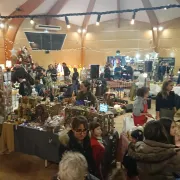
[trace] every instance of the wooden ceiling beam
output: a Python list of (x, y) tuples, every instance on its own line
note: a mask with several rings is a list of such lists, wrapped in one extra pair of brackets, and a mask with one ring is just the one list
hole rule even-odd
[[(120, 12), (119, 14), (118, 12), (117, 17), (118, 28), (120, 28)], [(117, 0), (117, 9), (119, 12), (120, 8), (120, 0)]]
[[(20, 27), (24, 20), (24, 18), (15, 18), (9, 21), (8, 20), (8, 24), (13, 28), (8, 28), (4, 36), (5, 40), (5, 57), (6, 59), (10, 59), (11, 57), (10, 51), (13, 47), (16, 35)], [(18, 15), (22, 15), (26, 14), (27, 15), (31, 14), (36, 8), (42, 4), (45, 0), (27, 0), (26, 2), (19, 7), (22, 11), (13, 11), (15, 12), (11, 13), (11, 16)]]
[[(90, 0), (88, 6), (86, 13), (87, 12), (92, 12), (94, 8), (96, 1), (97, 0)], [(86, 15), (84, 18), (82, 26), (83, 28), (87, 28), (91, 15)]]
[[(152, 10), (148, 11), (146, 11), (149, 18), (150, 22), (153, 28), (153, 26), (158, 26), (159, 24), (158, 19), (154, 11)], [(141, 0), (143, 4), (144, 8), (151, 8), (152, 6), (149, 0)]]
[[(59, 13), (63, 8), (69, 0), (57, 0), (56, 2), (47, 13), (48, 15), (55, 14), (55, 15)], [(50, 24), (50, 22), (52, 18), (46, 18), (46, 24)]]

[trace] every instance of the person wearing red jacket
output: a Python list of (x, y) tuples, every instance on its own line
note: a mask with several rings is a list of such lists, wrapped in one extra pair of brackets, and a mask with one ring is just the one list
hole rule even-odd
[(102, 169), (102, 162), (104, 157), (105, 149), (104, 145), (103, 144), (102, 136), (102, 132), (100, 124), (97, 122), (94, 122), (90, 123), (91, 139), (91, 145), (93, 153), (93, 157), (95, 161), (96, 165), (97, 173), (97, 177), (101, 179), (101, 180), (105, 179), (103, 178)]

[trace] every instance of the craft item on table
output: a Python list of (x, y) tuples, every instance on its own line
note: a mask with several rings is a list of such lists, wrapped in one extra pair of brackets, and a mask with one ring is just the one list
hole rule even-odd
[(124, 108), (123, 110), (120, 105), (116, 104), (115, 106), (114, 104), (114, 110), (115, 108), (117, 112), (121, 114), (125, 113), (124, 112)]
[(114, 92), (113, 93), (111, 92), (107, 92), (104, 96), (104, 98), (108, 105), (113, 106), (113, 104), (115, 100), (115, 96), (116, 96)]
[(65, 124), (69, 124), (70, 125), (74, 117), (81, 115), (86, 117), (89, 123), (90, 122), (91, 122), (96, 118), (100, 124), (102, 128), (103, 134), (105, 134), (113, 132), (114, 128), (114, 114), (108, 111), (109, 112), (104, 113), (92, 112), (89, 107), (83, 106), (67, 106), (65, 110)]
[(57, 131), (61, 131), (65, 129), (64, 124), (64, 117), (57, 115), (58, 116), (53, 116), (53, 118), (49, 117), (47, 119), (44, 124), (44, 125), (48, 131), (55, 131), (56, 128)]
[(37, 97), (38, 93), (36, 91), (34, 87), (32, 90), (31, 96), (32, 94), (32, 97)]
[(36, 121), (37, 121), (44, 124), (45, 121), (48, 117), (48, 112), (45, 106), (40, 104), (41, 105), (37, 105), (35, 109), (35, 113)]
[(3, 72), (1, 66), (0, 69), (0, 110), (1, 122), (3, 121), (1, 120), (6, 120), (8, 116), (12, 111), (13, 110), (12, 107), (12, 84), (9, 80), (12, 78), (8, 76), (11, 76), (9, 72)]

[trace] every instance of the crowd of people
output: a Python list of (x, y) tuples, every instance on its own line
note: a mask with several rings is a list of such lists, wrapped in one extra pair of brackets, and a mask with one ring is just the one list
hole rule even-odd
[[(108, 179), (111, 180), (150, 180), (154, 179), (159, 180), (174, 180), (180, 178), (180, 120), (176, 121), (173, 119), (175, 111), (176, 111), (174, 103), (175, 96), (172, 91), (173, 83), (171, 80), (167, 80), (163, 84), (161, 92), (157, 95), (156, 104), (156, 115), (155, 120), (147, 121), (149, 117), (153, 118), (151, 114), (148, 112), (147, 103), (147, 99), (149, 95), (149, 89), (146, 87), (138, 88), (137, 95), (135, 102), (134, 101), (133, 116), (134, 122), (136, 126), (143, 125), (145, 129), (138, 128), (132, 131), (131, 134), (130, 143), (124, 156), (122, 164), (124, 165), (125, 169), (116, 168)], [(103, 163), (106, 146), (103, 141), (101, 128), (99, 123), (95, 122), (88, 123), (86, 117), (80, 116), (73, 119), (72, 128), (68, 131), (62, 132), (60, 135), (60, 139), (61, 145), (59, 150), (61, 159), (59, 167), (59, 171), (56, 179), (65, 180), (85, 180), (83, 179), (94, 180), (98, 179), (103, 180), (107, 178), (104, 175)], [(70, 163), (70, 156), (74, 161), (79, 162), (78, 159), (84, 164), (77, 163), (77, 169), (72, 164), (68, 166), (66, 163)], [(62, 171), (63, 166), (68, 167)], [(71, 170), (75, 168), (75, 172)], [(168, 110), (168, 113), (163, 112)], [(65, 159), (68, 162), (64, 162)]]
[[(173, 83), (171, 80), (167, 80), (162, 84), (162, 89), (158, 94), (156, 98), (156, 117), (153, 117), (148, 111), (148, 104), (147, 100), (149, 96), (149, 88), (142, 86), (137, 91), (133, 107), (133, 114), (132, 114), (135, 126), (144, 126), (144, 130), (138, 128), (132, 131), (131, 134), (130, 143), (124, 156), (122, 164), (124, 165), (125, 169), (116, 168), (109, 178), (107, 175), (107, 169), (104, 169), (103, 162), (105, 158), (106, 146), (105, 142), (103, 140), (101, 127), (97, 120), (92, 122), (89, 124), (87, 120), (84, 116), (78, 116), (72, 119), (71, 128), (62, 131), (59, 136), (60, 143), (59, 152), (60, 163), (59, 164), (59, 170), (57, 174), (53, 179), (56, 180), (103, 180), (107, 179), (112, 180), (153, 180), (173, 180), (180, 177), (180, 121), (174, 121), (174, 116), (176, 112), (175, 99), (175, 95), (173, 91)], [(14, 82), (18, 81), (20, 83), (20, 87), (19, 91), (22, 96), (26, 96), (32, 93), (29, 87), (35, 83), (35, 88), (39, 95), (44, 95), (44, 87), (48, 87), (48, 76), (53, 81), (57, 80), (57, 69), (50, 64), (47, 71), (37, 64), (34, 67), (33, 72), (28, 72), (21, 68), (14, 69), (13, 80)], [(70, 80), (70, 71), (66, 64), (63, 62), (64, 74), (64, 80), (68, 86), (67, 90), (63, 93), (62, 98), (72, 97), (73, 91), (76, 96), (76, 100), (75, 104), (84, 105), (85, 101), (89, 102), (92, 106), (96, 107), (97, 101), (96, 97), (91, 91), (91, 86), (90, 82), (86, 80), (79, 84), (79, 74), (76, 68), (74, 68), (74, 72)], [(106, 79), (119, 79), (124, 78), (124, 71), (128, 72), (129, 78), (132, 76), (130, 67), (126, 66), (126, 70), (123, 70), (119, 63), (115, 69), (113, 69), (110, 64), (106, 64), (104, 75)], [(148, 121), (148, 117), (155, 120)]]
[(104, 78), (106, 78), (108, 80), (114, 80), (112, 79), (118, 80), (123, 79), (128, 80), (132, 80), (133, 78), (133, 69), (130, 64), (128, 64), (123, 67), (122, 67), (120, 63), (117, 63), (115, 69), (111, 63), (107, 63), (105, 66), (104, 71)]
[[(45, 94), (45, 90), (51, 90), (52, 86), (52, 83), (57, 81), (57, 77), (58, 73), (57, 71), (57, 67), (52, 65), (52, 64), (49, 65), (47, 70), (46, 70), (37, 63), (36, 63), (32, 65), (32, 69), (27, 70), (23, 67), (14, 67), (12, 71), (12, 81), (13, 83), (17, 82), (20, 83), (19, 93), (23, 96), (27, 96), (31, 95), (32, 91), (32, 87), (30, 86), (34, 85), (35, 89), (39, 96), (44, 96)], [(68, 88), (67, 92), (65, 92), (63, 96), (66, 97), (71, 97), (73, 93), (74, 92), (76, 96), (77, 95), (79, 84), (79, 74), (76, 67), (73, 69), (74, 71), (72, 75), (72, 79), (70, 76), (70, 71), (66, 64), (67, 63), (62, 63), (62, 65), (64, 72), (64, 78), (66, 85), (67, 83)]]

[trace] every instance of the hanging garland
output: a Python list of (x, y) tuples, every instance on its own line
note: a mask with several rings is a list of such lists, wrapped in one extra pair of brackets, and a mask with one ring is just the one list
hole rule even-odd
[(59, 14), (43, 14), (31, 15), (20, 15), (4, 16), (0, 15), (0, 18), (3, 19), (25, 18), (31, 18), (29, 19), (40, 18), (55, 18), (71, 16), (79, 16), (94, 15), (98, 15), (98, 16), (110, 14), (117, 14), (128, 13), (132, 12), (133, 14), (133, 18), (135, 16), (137, 12), (144, 11), (160, 10), (164, 9), (179, 8), (180, 8), (180, 5), (174, 4), (170, 4), (170, 5), (154, 7), (144, 8), (129, 9), (123, 10), (108, 11), (102, 12), (92, 12), (76, 13)]

